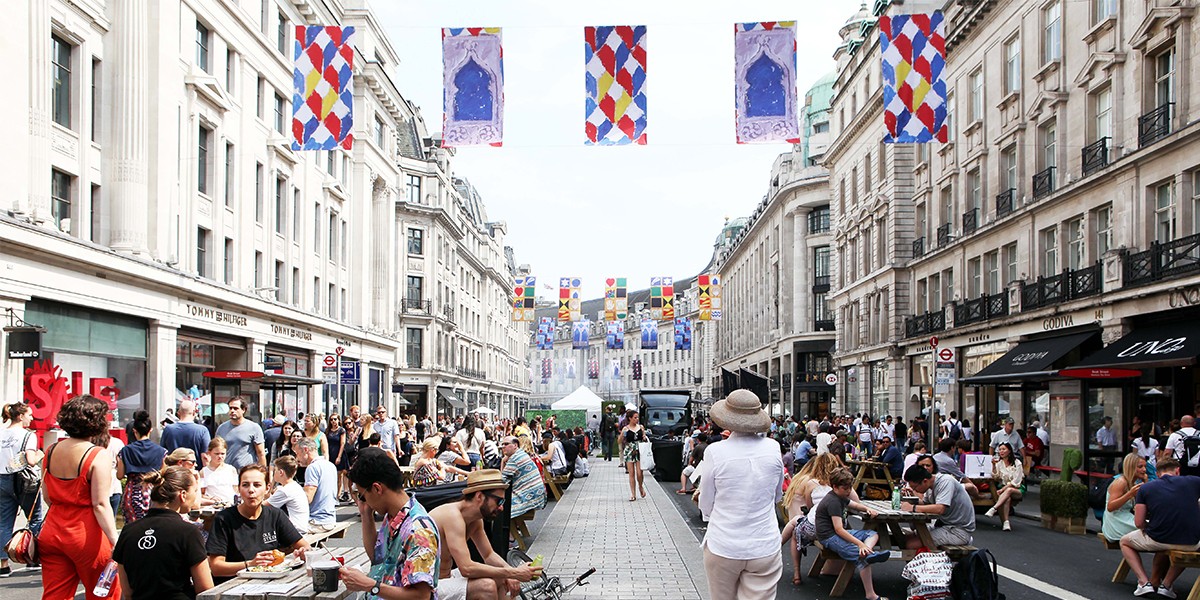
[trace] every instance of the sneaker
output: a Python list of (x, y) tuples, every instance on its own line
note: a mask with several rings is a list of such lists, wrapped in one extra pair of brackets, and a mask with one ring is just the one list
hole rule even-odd
[(27, 566), (25, 570), (28, 571), (39, 572), (43, 569), (40, 563), (34, 563)]
[(1011, 531), (1011, 527), (1010, 522), (1006, 520), (1006, 521), (1003, 522), (1002, 529), (1004, 531)]
[(0, 578), (6, 578), (11, 576), (12, 572), (10, 566), (0, 567)]
[(1161, 596), (1166, 598), (1173, 599), (1177, 598), (1176, 594), (1171, 587), (1161, 586), (1155, 591)]
[(1149, 595), (1157, 593), (1155, 587), (1148, 582), (1143, 583), (1139, 583), (1136, 587), (1133, 593), (1136, 596), (1140, 597)]
[(989, 508), (984, 514), (988, 517), (994, 517), (996, 514), (996, 510), (993, 506), (993, 508)]
[(865, 558), (865, 563), (870, 564), (882, 563), (889, 560), (891, 556), (891, 552), (887, 550), (870, 553)]

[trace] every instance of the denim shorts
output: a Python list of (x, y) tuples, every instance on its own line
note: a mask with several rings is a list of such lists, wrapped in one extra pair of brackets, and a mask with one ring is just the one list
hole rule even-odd
[[(867, 565), (865, 559), (859, 555), (859, 547), (837, 535), (833, 535), (821, 542), (823, 547), (836, 553), (844, 560), (855, 563), (856, 570), (860, 570)], [(851, 529), (846, 531), (860, 541), (864, 542), (871, 537), (878, 534), (873, 531)]]

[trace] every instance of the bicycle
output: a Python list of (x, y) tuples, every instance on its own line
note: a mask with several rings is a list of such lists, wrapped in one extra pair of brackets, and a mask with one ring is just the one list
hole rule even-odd
[[(541, 576), (528, 582), (521, 582), (519, 595), (522, 600), (561, 600), (563, 596), (576, 587), (586, 585), (585, 579), (595, 573), (596, 568), (590, 568), (585, 572), (564, 586), (559, 577), (546, 575), (544, 571)], [(509, 551), (506, 561), (512, 566), (518, 566), (531, 562), (531, 558), (522, 551), (516, 549)]]

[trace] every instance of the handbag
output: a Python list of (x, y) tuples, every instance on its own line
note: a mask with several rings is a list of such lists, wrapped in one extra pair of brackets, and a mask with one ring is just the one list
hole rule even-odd
[[(40, 564), (37, 536), (28, 526), (14, 532), (5, 547), (5, 552), (12, 561), (29, 566)], [(37, 480), (32, 491), (35, 496), (40, 492), (41, 481)], [(32, 517), (35, 509), (31, 510), (28, 517)]]
[(36, 470), (35, 466), (28, 463), (24, 449), (28, 446), (29, 437), (33, 435), (32, 431), (27, 433), (21, 444), (21, 449), (17, 454), (20, 463), (25, 466), (13, 473), (19, 477), (22, 489), (27, 489), (36, 486), (40, 483), (41, 479), (40, 473)]
[(646, 471), (654, 469), (655, 465), (651, 442), (638, 442), (638, 448), (640, 456), (640, 463), (642, 471)]

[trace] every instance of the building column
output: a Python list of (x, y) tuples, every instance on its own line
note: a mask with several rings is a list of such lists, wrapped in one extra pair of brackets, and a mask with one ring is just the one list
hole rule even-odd
[(51, 79), (51, 25), (48, 5), (50, 0), (29, 0), (29, 60), (31, 65), (29, 87), (29, 180), (28, 197), (24, 199), (18, 198), (14, 201), (13, 212), (26, 215), (36, 224), (53, 223), (50, 199), (51, 167), (49, 158), (52, 84)]
[(112, 92), (109, 116), (110, 139), (106, 145), (106, 169), (108, 196), (111, 200), (111, 247), (116, 251), (138, 255), (148, 253), (148, 133), (146, 129), (147, 102), (148, 12), (147, 4), (141, 0), (113, 0), (113, 57), (110, 79)]
[(373, 182), (371, 213), (372, 211), (371, 290), (371, 322), (375, 325), (389, 331), (395, 328), (394, 320), (388, 318), (389, 313), (397, 309), (389, 303), (389, 276), (393, 262), (391, 258), (391, 249), (389, 229), (397, 226), (392, 205), (392, 187), (380, 176)]
[(177, 365), (176, 360), (176, 346), (180, 324), (151, 319), (148, 325), (148, 360), (145, 390), (146, 396), (146, 407), (155, 423), (161, 419), (167, 408), (176, 409), (175, 386)]
[[(807, 233), (803, 235), (797, 235), (793, 243), (792, 276), (793, 322), (793, 332), (812, 331), (814, 315), (812, 304), (812, 288), (814, 275), (809, 262), (809, 250), (807, 240)], [(792, 214), (793, 224), (793, 231), (798, 232), (807, 232), (807, 219), (811, 209), (807, 207), (800, 207)]]

